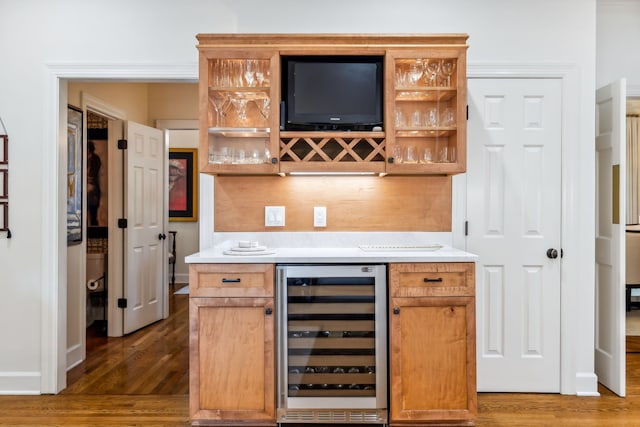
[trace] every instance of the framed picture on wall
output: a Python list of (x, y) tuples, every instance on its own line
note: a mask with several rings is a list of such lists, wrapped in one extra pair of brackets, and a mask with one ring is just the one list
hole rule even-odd
[(72, 106), (68, 106), (67, 115), (68, 115), (67, 136), (67, 246), (76, 245), (82, 243), (82, 220), (83, 216), (82, 207), (83, 177), (82, 173), (83, 163), (83, 115), (82, 110)]
[(197, 149), (185, 148), (173, 148), (169, 150), (169, 189), (168, 194), (169, 202), (169, 221), (197, 221), (197, 174), (196, 170), (197, 160)]

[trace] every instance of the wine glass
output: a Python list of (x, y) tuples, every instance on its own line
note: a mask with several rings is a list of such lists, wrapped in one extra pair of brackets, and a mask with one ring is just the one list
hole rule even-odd
[(437, 86), (437, 79), (438, 75), (440, 72), (441, 64), (440, 60), (433, 60), (433, 59), (428, 61), (426, 69), (429, 76), (429, 85), (432, 86)]
[(264, 62), (266, 61), (256, 61), (255, 75), (257, 83), (257, 86), (263, 86), (265, 79), (265, 69), (268, 65), (269, 64)]
[(265, 118), (263, 119), (268, 120), (269, 116), (270, 104), (270, 99), (269, 97), (265, 97), (263, 98), (259, 98), (254, 100), (254, 102), (258, 108), (260, 113)]
[(410, 65), (408, 75), (409, 80), (412, 86), (417, 86), (418, 83), (424, 72), (424, 65), (421, 59), (416, 59), (416, 61)]
[(223, 127), (223, 119), (225, 115), (224, 111), (226, 108), (228, 99), (229, 99), (228, 95), (222, 92), (213, 92), (211, 99), (211, 101), (216, 111), (216, 123), (217, 127)]
[(244, 77), (247, 84), (247, 86), (251, 87), (255, 86), (256, 78), (256, 72), (255, 74), (256, 65), (254, 60), (246, 60), (244, 68)]
[(455, 68), (455, 63), (453, 60), (449, 59), (448, 60), (444, 60), (442, 61), (441, 70), (446, 80), (446, 85), (447, 87), (451, 86), (451, 76)]
[(230, 97), (230, 101), (235, 108), (236, 109), (239, 121), (244, 124), (247, 120), (246, 111), (248, 100), (242, 97), (236, 97)]

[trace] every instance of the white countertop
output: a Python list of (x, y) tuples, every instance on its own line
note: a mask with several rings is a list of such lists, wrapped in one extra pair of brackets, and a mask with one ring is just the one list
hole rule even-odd
[(268, 248), (267, 254), (235, 255), (225, 255), (224, 252), (231, 247), (227, 244), (202, 251), (185, 257), (185, 263), (376, 263), (399, 262), (474, 262), (478, 259), (476, 255), (444, 245), (440, 248), (435, 250), (402, 250), (402, 249), (366, 251), (357, 247), (288, 247)]

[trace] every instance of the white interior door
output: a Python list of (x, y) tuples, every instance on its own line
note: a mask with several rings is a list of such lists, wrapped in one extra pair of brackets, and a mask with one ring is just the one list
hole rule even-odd
[[(168, 294), (164, 285), (168, 260), (165, 240), (158, 237), (165, 234), (167, 209), (166, 199), (166, 150), (160, 130), (121, 120), (110, 120), (108, 135), (109, 215), (108, 312), (108, 337), (118, 337), (147, 325), (167, 315)], [(120, 138), (128, 141), (126, 150), (117, 149)], [(127, 227), (121, 229), (118, 222), (123, 218), (127, 218)], [(120, 308), (122, 301), (126, 301), (126, 308)]]
[(125, 184), (124, 211), (126, 212), (127, 226), (125, 230), (124, 293), (127, 303), (124, 310), (123, 331), (126, 334), (141, 328), (161, 319), (163, 315), (163, 294), (167, 264), (166, 236), (164, 216), (165, 209), (164, 188), (165, 153), (163, 136), (161, 130), (126, 121), (125, 126), (125, 138), (128, 142), (125, 152)]
[[(560, 392), (560, 376), (561, 156), (561, 81), (557, 79), (470, 79), (468, 83), (469, 98), (467, 188), (468, 251), (479, 255), (477, 266), (477, 385), (479, 391), (532, 392)], [(557, 258), (547, 254), (549, 249), (557, 251)]]
[(596, 246), (596, 306), (595, 369), (599, 382), (620, 396), (625, 396), (625, 264), (625, 238), (626, 160), (625, 123), (626, 81), (623, 79), (597, 90), (596, 95)]

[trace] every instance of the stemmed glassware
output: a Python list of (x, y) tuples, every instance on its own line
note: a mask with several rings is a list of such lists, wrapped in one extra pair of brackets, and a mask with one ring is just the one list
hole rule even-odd
[(451, 86), (451, 75), (452, 75), (455, 68), (455, 63), (452, 59), (442, 60), (441, 69), (443, 75), (444, 75), (447, 87)]
[(228, 95), (222, 92), (214, 92), (212, 95), (211, 100), (215, 110), (216, 110), (216, 123), (217, 127), (223, 127), (223, 121), (225, 114), (225, 110), (229, 99)]
[(410, 64), (408, 75), (410, 84), (413, 86), (417, 86), (418, 83), (424, 72), (424, 65), (421, 59), (416, 59), (415, 63)]
[(265, 97), (263, 98), (259, 98), (254, 100), (254, 102), (258, 108), (259, 111), (265, 120), (268, 120), (269, 116), (270, 104), (270, 99), (269, 97)]
[(236, 109), (239, 121), (244, 124), (247, 118), (246, 111), (248, 100), (245, 98), (240, 96), (230, 97), (230, 101)]
[(264, 61), (258, 61), (256, 62), (255, 75), (258, 87), (259, 86), (264, 86), (265, 78), (265, 70), (268, 66), (266, 62)]
[(246, 60), (244, 67), (244, 76), (247, 86), (251, 87), (255, 86), (256, 80), (256, 62), (253, 60)]
[(433, 59), (428, 61), (426, 69), (429, 77), (429, 85), (432, 86), (437, 86), (437, 79), (438, 75), (440, 72), (441, 65), (441, 61)]

